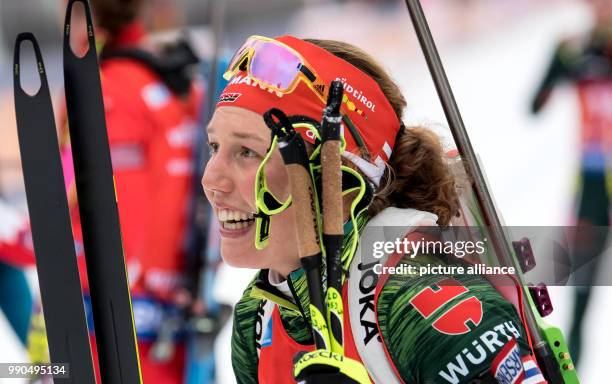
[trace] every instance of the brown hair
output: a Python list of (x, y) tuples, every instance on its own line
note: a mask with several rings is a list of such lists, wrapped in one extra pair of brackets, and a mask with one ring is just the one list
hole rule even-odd
[[(434, 213), (438, 216), (438, 224), (442, 226), (448, 225), (452, 217), (458, 213), (459, 204), (453, 175), (444, 158), (444, 153), (438, 137), (434, 132), (422, 127), (413, 127), (407, 128), (401, 127), (388, 166), (373, 200), (368, 209), (368, 213), (372, 216), (389, 206), (417, 209)], [(393, 108), (400, 122), (407, 103), (398, 86), (381, 66), (368, 54), (361, 49), (348, 43), (330, 40), (306, 39), (304, 40), (322, 48), (350, 63), (374, 79), (378, 84)]]
[(100, 27), (108, 31), (112, 39), (128, 24), (135, 20), (139, 13), (144, 2), (144, 0), (92, 0), (91, 2), (96, 24)]

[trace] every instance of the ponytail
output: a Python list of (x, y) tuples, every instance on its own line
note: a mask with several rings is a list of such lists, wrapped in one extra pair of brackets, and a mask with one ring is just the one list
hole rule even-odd
[(459, 204), (453, 175), (444, 158), (444, 152), (436, 134), (423, 127), (402, 128), (398, 135), (392, 155), (389, 161), (387, 170), (381, 181), (381, 185), (368, 209), (368, 213), (372, 216), (389, 206), (394, 206), (400, 208), (412, 208), (433, 213), (438, 216), (438, 225), (447, 226), (452, 217), (456, 215), (459, 209)]
[[(452, 218), (459, 212), (459, 203), (453, 174), (445, 159), (445, 155), (437, 135), (428, 129), (421, 127), (404, 128), (403, 124), (397, 137), (394, 149), (379, 187), (375, 192), (375, 198), (367, 210), (371, 218), (385, 208), (392, 206), (400, 208), (412, 208), (433, 213), (438, 216), (438, 225), (447, 226)], [(328, 40), (306, 39), (305, 41), (312, 43), (347, 61), (373, 78), (378, 84), (390, 103), (397, 117), (401, 121), (406, 102), (398, 86), (376, 60), (359, 48), (344, 42)]]

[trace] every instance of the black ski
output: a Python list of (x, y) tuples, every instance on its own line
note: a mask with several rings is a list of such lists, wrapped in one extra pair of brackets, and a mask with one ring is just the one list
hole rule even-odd
[[(16, 40), (14, 54), (14, 94), (19, 144), (37, 267), (42, 302), (51, 362), (55, 364), (68, 364), (68, 378), (55, 378), (55, 383), (95, 384), (95, 377), (74, 245), (53, 110), (42, 56), (35, 37), (30, 33), (21, 33)], [(21, 46), (24, 41), (30, 41), (34, 47), (41, 86), (35, 95), (30, 96), (21, 88), (20, 73), (20, 56)]]
[[(96, 338), (102, 382), (132, 384), (141, 382), (137, 345), (126, 269), (120, 230), (118, 210), (109, 148), (93, 24), (89, 3), (85, 0), (70, 0), (67, 7), (64, 32), (64, 77), (67, 108), (78, 198)], [(87, 53), (81, 58), (75, 55), (70, 46), (70, 34), (72, 9), (75, 2), (81, 2), (85, 9), (89, 45)]]

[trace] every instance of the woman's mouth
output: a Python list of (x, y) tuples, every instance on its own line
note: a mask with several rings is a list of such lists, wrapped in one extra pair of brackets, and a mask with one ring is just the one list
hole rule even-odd
[(220, 231), (222, 236), (231, 237), (237, 237), (246, 234), (254, 224), (254, 217), (253, 213), (248, 213), (246, 212), (228, 209), (220, 209), (217, 213), (218, 219), (220, 223)]

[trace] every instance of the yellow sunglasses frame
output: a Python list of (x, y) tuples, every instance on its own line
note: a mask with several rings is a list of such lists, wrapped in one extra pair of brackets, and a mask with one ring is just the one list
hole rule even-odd
[[(300, 80), (304, 81), (307, 86), (319, 97), (323, 104), (326, 104), (327, 96), (327, 86), (320, 78), (309, 63), (305, 60), (301, 54), (282, 42), (264, 36), (256, 35), (252, 35), (247, 39), (243, 45), (234, 56), (223, 75), (224, 79), (228, 81), (239, 71), (241, 66), (247, 63), (246, 70), (251, 80), (268, 88), (283, 94), (288, 94), (294, 91)], [(258, 42), (265, 42), (274, 44), (288, 50), (299, 58), (303, 67), (314, 76), (314, 80), (310, 80), (301, 69), (290, 85), (286, 89), (282, 89), (273, 84), (270, 84), (253, 76), (250, 67), (250, 62), (255, 54), (256, 48), (254, 45)]]

